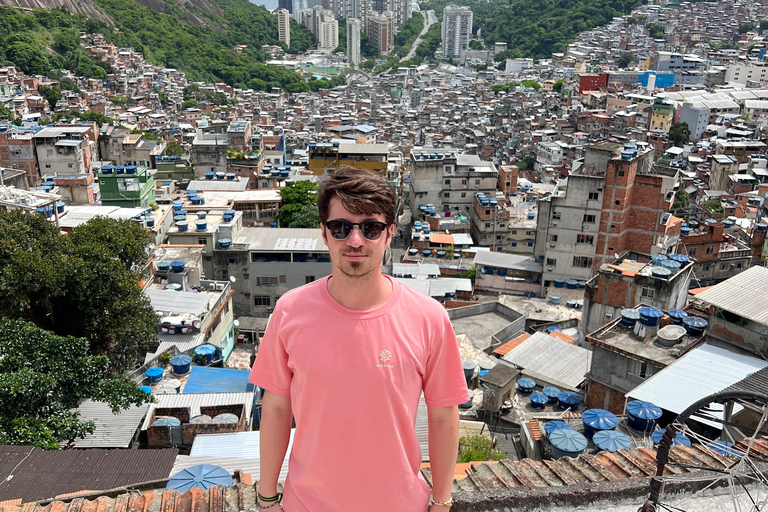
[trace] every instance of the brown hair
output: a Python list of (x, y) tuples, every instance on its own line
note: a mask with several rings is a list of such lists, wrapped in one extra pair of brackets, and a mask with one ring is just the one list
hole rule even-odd
[(331, 175), (325, 176), (318, 180), (318, 206), (320, 219), (323, 223), (328, 220), (330, 200), (335, 196), (339, 198), (344, 208), (353, 213), (363, 215), (371, 215), (382, 214), (387, 224), (394, 225), (395, 211), (397, 199), (394, 188), (383, 178), (377, 174), (363, 169), (349, 166), (341, 166)]

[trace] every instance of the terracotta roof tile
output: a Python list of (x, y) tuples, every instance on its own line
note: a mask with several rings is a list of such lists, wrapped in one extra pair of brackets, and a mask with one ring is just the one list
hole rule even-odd
[(560, 331), (552, 331), (554, 332), (548, 334), (551, 336), (557, 338), (568, 343), (574, 343), (576, 340), (576, 338), (567, 335)]
[(512, 350), (521, 344), (531, 336), (531, 334), (525, 333), (513, 339), (497, 348), (494, 352), (500, 356), (504, 356)]

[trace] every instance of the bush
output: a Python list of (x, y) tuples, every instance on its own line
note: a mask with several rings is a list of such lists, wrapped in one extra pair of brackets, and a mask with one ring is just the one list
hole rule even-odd
[(467, 436), (461, 438), (459, 444), (459, 455), (457, 461), (459, 463), (465, 463), (477, 461), (501, 460), (507, 458), (505, 454), (498, 450), (491, 439), (485, 436), (479, 435)]

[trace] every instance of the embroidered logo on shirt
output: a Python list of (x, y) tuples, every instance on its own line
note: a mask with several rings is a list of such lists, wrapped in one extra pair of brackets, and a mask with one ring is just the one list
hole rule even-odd
[(383, 368), (381, 367), (388, 368), (394, 368), (394, 365), (392, 365), (386, 364), (392, 357), (392, 353), (390, 351), (386, 350), (382, 350), (379, 354), (379, 358), (381, 362), (385, 364), (377, 364), (376, 367)]

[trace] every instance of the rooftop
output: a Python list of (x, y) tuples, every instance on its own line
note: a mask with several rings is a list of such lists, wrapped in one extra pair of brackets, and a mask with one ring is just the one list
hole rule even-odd
[(592, 352), (588, 350), (540, 332), (536, 332), (517, 346), (512, 348), (508, 353), (503, 356), (503, 360), (508, 362), (521, 369), (533, 371), (543, 376), (576, 388), (582, 384), (590, 368)]
[(768, 267), (754, 266), (698, 294), (697, 298), (724, 310), (728, 311), (763, 325), (768, 325)]

